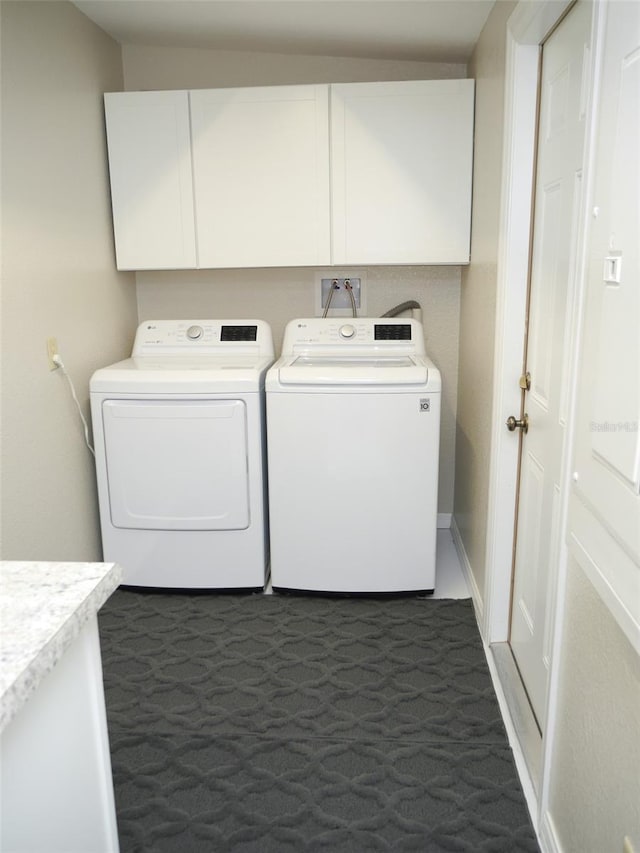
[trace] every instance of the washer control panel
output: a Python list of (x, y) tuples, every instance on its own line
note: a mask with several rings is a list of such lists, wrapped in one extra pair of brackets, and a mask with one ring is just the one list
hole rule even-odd
[(424, 337), (421, 324), (417, 320), (402, 318), (356, 318), (347, 321), (343, 318), (307, 318), (293, 320), (286, 326), (282, 354), (297, 353), (304, 351), (345, 351), (364, 352), (368, 350), (379, 352), (385, 350), (405, 353), (424, 354)]
[(138, 326), (132, 356), (138, 356), (168, 353), (192, 353), (222, 355), (242, 352), (263, 355), (273, 355), (273, 344), (271, 330), (266, 322), (258, 320), (186, 320), (182, 321), (147, 321)]

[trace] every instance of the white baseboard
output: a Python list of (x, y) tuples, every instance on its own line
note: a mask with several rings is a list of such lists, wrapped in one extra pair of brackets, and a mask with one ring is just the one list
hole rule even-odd
[[(538, 802), (537, 795), (528, 770), (508, 704), (492, 652), (483, 637), (483, 645), (494, 688), (521, 784), (529, 812), (541, 849), (541, 853), (562, 853), (551, 817), (547, 812), (545, 816), (545, 826), (539, 826), (537, 819)], [(472, 599), (480, 632), (482, 633), (484, 605), (455, 517), (453, 517), (451, 523), (451, 534)]]
[(452, 515), (451, 520), (451, 531), (452, 537), (471, 596), (475, 611), (477, 620), (481, 627), (483, 623), (483, 615), (484, 607), (483, 600), (476, 582), (466, 550), (458, 527), (455, 519)]
[[(493, 685), (516, 768), (534, 830), (539, 844), (541, 844), (541, 840), (537, 818), (538, 810), (538, 799), (519, 741), (518, 735), (496, 664), (491, 648), (483, 641), (484, 650)], [(541, 853), (548, 853), (545, 849), (541, 847)]]
[(560, 843), (553, 819), (548, 809), (542, 817), (539, 834), (539, 840), (542, 853), (563, 853), (563, 849)]
[(437, 529), (448, 529), (451, 527), (452, 519), (452, 513), (438, 513), (437, 518)]

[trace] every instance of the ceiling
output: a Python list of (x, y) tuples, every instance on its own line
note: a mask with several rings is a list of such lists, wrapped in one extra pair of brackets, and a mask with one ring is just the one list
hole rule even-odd
[(120, 43), (207, 48), (249, 51), (404, 60), (463, 63), (467, 61), (495, 0), (302, 0), (76, 0), (74, 5)]

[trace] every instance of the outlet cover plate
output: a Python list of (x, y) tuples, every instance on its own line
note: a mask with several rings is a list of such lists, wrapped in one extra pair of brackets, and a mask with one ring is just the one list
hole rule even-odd
[(58, 369), (59, 365), (53, 362), (53, 357), (58, 354), (58, 347), (56, 338), (52, 337), (47, 339), (47, 353), (48, 357), (49, 369), (51, 371)]

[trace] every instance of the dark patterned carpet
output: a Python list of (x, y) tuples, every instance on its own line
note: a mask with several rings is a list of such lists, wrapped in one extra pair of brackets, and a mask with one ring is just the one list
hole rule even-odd
[(118, 590), (99, 613), (103, 664), (121, 851), (276, 853), (307, 851), (358, 853), (368, 851), (538, 851), (491, 682), (470, 600), (372, 600), (263, 596), (152, 594)]

